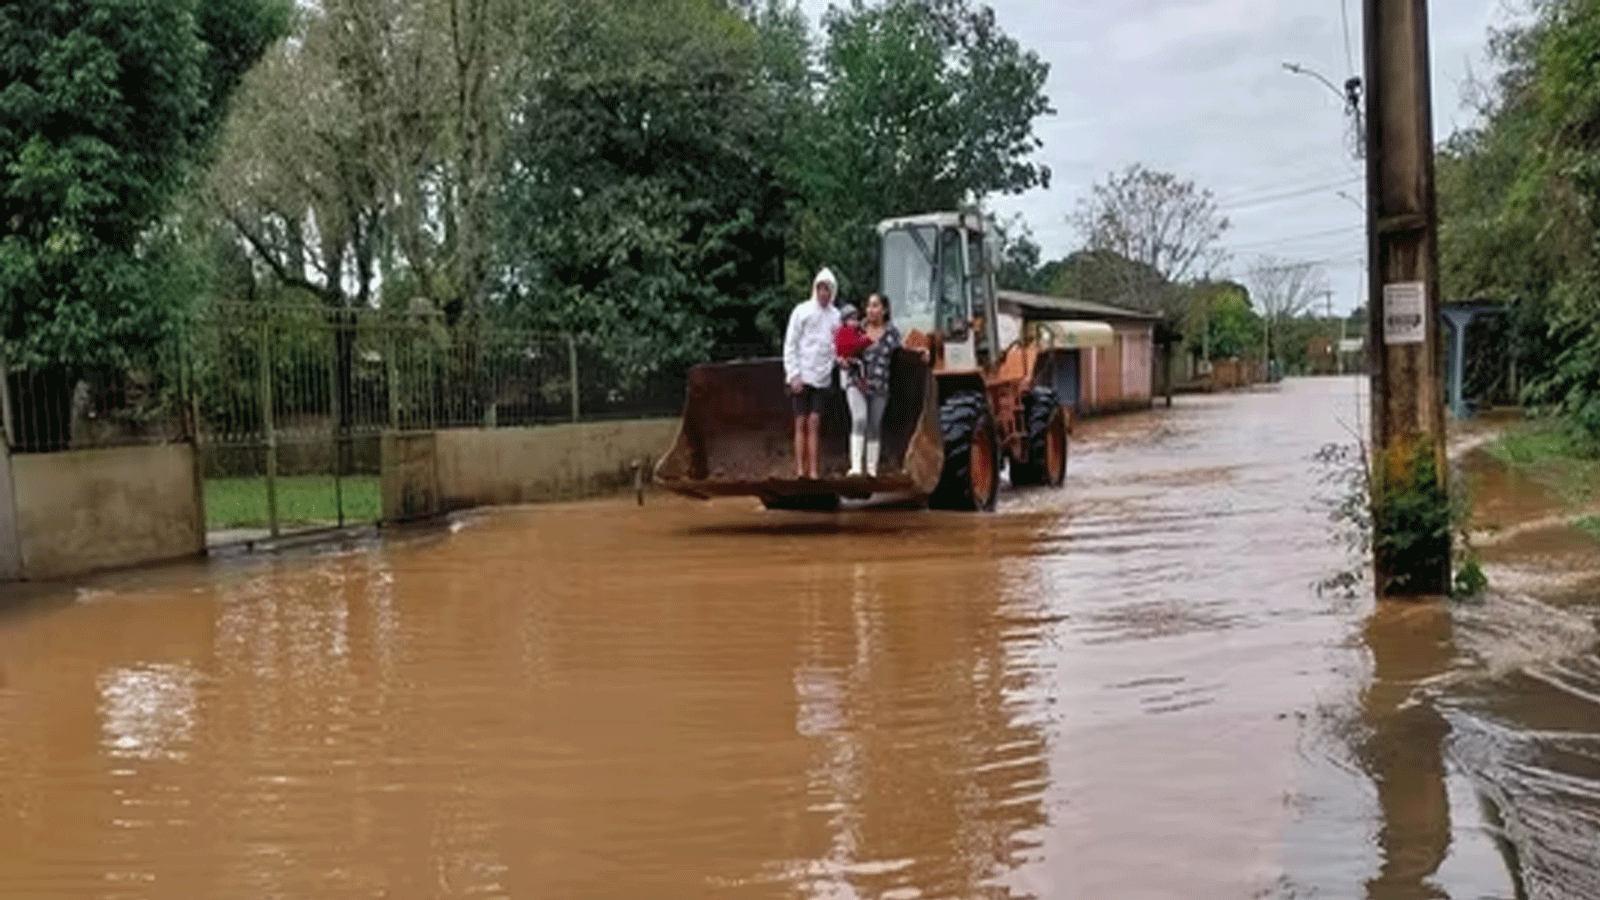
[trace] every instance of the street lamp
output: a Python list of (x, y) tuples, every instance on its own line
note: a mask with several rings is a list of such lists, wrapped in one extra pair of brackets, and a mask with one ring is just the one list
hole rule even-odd
[(1354, 154), (1357, 159), (1365, 159), (1365, 135), (1361, 111), (1361, 78), (1353, 76), (1345, 80), (1342, 91), (1328, 79), (1316, 71), (1295, 63), (1283, 62), (1282, 67), (1292, 73), (1313, 77), (1329, 89), (1345, 106), (1347, 115), (1351, 116), (1354, 123)]

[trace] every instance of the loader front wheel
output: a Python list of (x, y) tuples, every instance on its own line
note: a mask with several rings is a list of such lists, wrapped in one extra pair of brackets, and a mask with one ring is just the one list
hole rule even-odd
[(985, 397), (979, 392), (963, 391), (948, 398), (940, 408), (941, 429), (944, 447), (944, 464), (940, 480), (929, 500), (930, 508), (939, 509), (988, 512), (995, 508), (999, 485), (999, 448), (994, 420)]
[(1055, 391), (1047, 387), (1034, 387), (1023, 399), (1028, 461), (1024, 463), (1011, 460), (1011, 482), (1013, 486), (1045, 485), (1053, 487), (1059, 486), (1064, 482), (1068, 451), (1068, 430), (1065, 413), (1058, 400)]

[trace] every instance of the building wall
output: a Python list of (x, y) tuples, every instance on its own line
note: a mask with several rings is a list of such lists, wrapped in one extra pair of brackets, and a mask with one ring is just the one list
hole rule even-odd
[(392, 435), (384, 441), (384, 518), (396, 521), (423, 517), (450, 510), (479, 506), (580, 498), (613, 491), (632, 483), (635, 462), (643, 466), (646, 476), (669, 446), (676, 432), (677, 419), (651, 419), (496, 429), (451, 429), (413, 435)]
[(14, 496), (14, 518), (20, 568), (17, 576), (28, 579), (54, 578), (193, 555), (205, 550), (205, 526), (195, 477), (193, 447), (185, 443), (13, 455), (9, 466)]
[(1265, 371), (1260, 361), (1253, 359), (1228, 358), (1214, 361), (1210, 379), (1211, 388), (1215, 390), (1233, 390), (1264, 382)]
[(1113, 344), (1084, 350), (1080, 358), (1082, 391), (1081, 407), (1084, 414), (1150, 405), (1152, 396), (1152, 367), (1154, 362), (1153, 327), (1146, 325), (1116, 326)]

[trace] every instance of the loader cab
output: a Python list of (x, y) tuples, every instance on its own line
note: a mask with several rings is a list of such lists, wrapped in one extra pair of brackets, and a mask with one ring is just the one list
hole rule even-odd
[(911, 216), (880, 221), (880, 287), (893, 303), (895, 320), (903, 336), (921, 335), (931, 345), (937, 370), (949, 372), (978, 371), (993, 367), (1000, 354), (997, 331), (998, 312), (993, 281), (993, 250), (981, 217), (972, 211)]

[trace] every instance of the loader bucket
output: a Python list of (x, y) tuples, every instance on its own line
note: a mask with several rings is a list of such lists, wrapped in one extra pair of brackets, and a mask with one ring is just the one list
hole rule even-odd
[(891, 362), (890, 397), (882, 425), (881, 460), (876, 477), (847, 476), (850, 420), (844, 392), (831, 390), (821, 423), (819, 479), (797, 479), (793, 446), (793, 413), (780, 359), (773, 358), (699, 365), (689, 373), (686, 400), (674, 442), (653, 471), (655, 483), (676, 493), (702, 499), (721, 496), (755, 496), (778, 502), (831, 497), (866, 498), (875, 493), (908, 493), (924, 498), (935, 490), (943, 465), (943, 445), (940, 431), (937, 392), (931, 370), (918, 353), (901, 348)]

